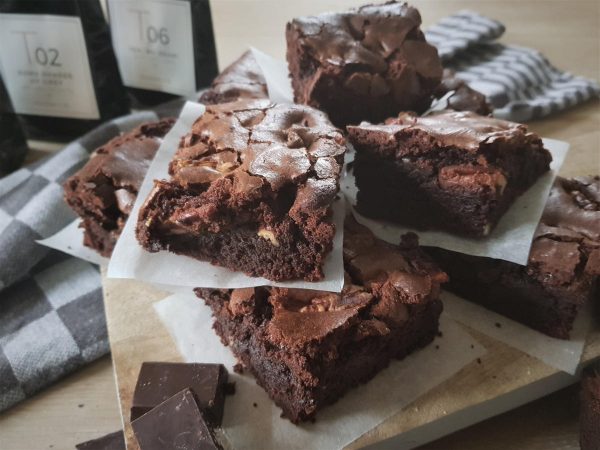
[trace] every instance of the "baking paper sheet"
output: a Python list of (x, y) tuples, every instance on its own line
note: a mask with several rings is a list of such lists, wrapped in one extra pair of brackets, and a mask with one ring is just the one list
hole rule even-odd
[(281, 411), (268, 397), (252, 376), (233, 373), (232, 369), (236, 361), (227, 347), (223, 346), (210, 326), (212, 322), (211, 310), (191, 292), (185, 295), (179, 294), (168, 297), (154, 305), (156, 311), (175, 341), (185, 361), (221, 363), (227, 367), (236, 386), (236, 395), (227, 398), (223, 424), (224, 432), (233, 448), (273, 450), (302, 450), (310, 448), (325, 450), (342, 448), (402, 409), (417, 398), (456, 373), (462, 368), (485, 353), (485, 349), (456, 323), (442, 315), (440, 328), (443, 334), (431, 344), (401, 361), (394, 362), (371, 381), (352, 390), (339, 401), (319, 412), (316, 422), (297, 426), (280, 417)]
[(111, 278), (129, 278), (154, 283), (184, 287), (235, 288), (269, 285), (340, 292), (344, 282), (342, 254), (343, 232), (343, 220), (345, 215), (344, 196), (334, 202), (333, 208), (336, 231), (333, 250), (326, 258), (324, 266), (325, 279), (315, 282), (295, 281), (275, 283), (258, 277), (252, 277), (188, 257), (164, 251), (153, 253), (148, 252), (140, 246), (135, 236), (135, 228), (139, 210), (152, 188), (154, 179), (169, 179), (168, 165), (178, 146), (180, 138), (189, 131), (194, 121), (204, 113), (205, 107), (199, 103), (186, 102), (179, 118), (171, 130), (165, 137), (144, 179), (131, 214), (118, 241), (109, 264), (107, 276)]
[(577, 370), (583, 351), (586, 337), (591, 329), (592, 325), (592, 313), (587, 309), (581, 310), (575, 322), (570, 341), (553, 338), (476, 304), (463, 299), (449, 292), (443, 291), (444, 313), (463, 324), (490, 337), (538, 359), (550, 366), (573, 375)]
[[(378, 221), (367, 218), (354, 211), (354, 215), (358, 222), (370, 228), (379, 238), (396, 244), (400, 242), (400, 236), (411, 231), (418, 234), (420, 244), (426, 246), (433, 246), (467, 254), (506, 260), (522, 265), (526, 265), (533, 237), (540, 219), (552, 185), (569, 149), (569, 143), (550, 139), (543, 139), (545, 147), (552, 153), (553, 158), (550, 171), (544, 175), (525, 193), (519, 197), (504, 215), (490, 235), (482, 239), (475, 239), (463, 237), (440, 231), (423, 231), (384, 221)], [(357, 189), (352, 171), (346, 170), (341, 182), (341, 188), (350, 203), (355, 204)]]
[(95, 251), (83, 245), (84, 234), (82, 229), (79, 226), (80, 220), (75, 220), (55, 234), (43, 240), (35, 241), (40, 244), (55, 249), (100, 266), (107, 266), (109, 259), (100, 255)]

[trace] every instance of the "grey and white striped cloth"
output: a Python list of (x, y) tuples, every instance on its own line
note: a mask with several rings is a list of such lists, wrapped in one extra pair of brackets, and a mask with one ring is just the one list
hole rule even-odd
[(600, 85), (595, 81), (558, 70), (537, 50), (494, 42), (504, 33), (505, 27), (500, 23), (471, 11), (462, 11), (443, 19), (425, 31), (427, 41), (436, 46), (446, 68), (453, 69), (458, 77), (467, 82), (469, 86), (485, 94), (494, 109), (494, 116), (520, 122), (531, 120), (552, 114), (600, 96)]

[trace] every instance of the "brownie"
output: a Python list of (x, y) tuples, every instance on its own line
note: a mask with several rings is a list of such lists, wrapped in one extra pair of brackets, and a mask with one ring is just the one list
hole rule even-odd
[(185, 389), (169, 398), (162, 403), (131, 423), (135, 435), (141, 450), (219, 450), (223, 448), (214, 436), (212, 427), (203, 415), (196, 402), (193, 394), (189, 389)]
[(209, 305), (215, 318), (214, 328), (224, 344), (229, 346), (240, 363), (253, 374), (272, 399), (283, 411), (283, 415), (295, 423), (312, 419), (321, 408), (336, 401), (348, 390), (371, 379), (395, 358), (400, 359), (431, 342), (438, 331), (438, 319), (443, 307), (438, 297), (441, 283), (448, 279), (419, 249), (416, 234), (405, 235), (399, 247), (376, 239), (368, 229), (348, 218), (344, 235), (344, 264), (346, 279), (341, 294), (321, 291), (267, 287), (226, 290), (196, 289), (196, 294)]
[(597, 362), (584, 370), (581, 379), (580, 402), (580, 442), (581, 450), (600, 450), (600, 363)]
[(170, 165), (171, 180), (157, 180), (140, 212), (137, 228), (137, 237), (142, 246), (149, 251), (167, 250), (248, 274), (274, 280), (303, 279), (312, 281), (323, 279), (323, 261), (332, 248), (335, 226), (332, 221), (332, 204), (338, 192), (340, 171), (346, 146), (342, 134), (330, 124), (325, 114), (310, 107), (288, 104), (273, 104), (265, 99), (208, 106), (206, 112), (194, 123), (190, 132), (183, 137)]
[(188, 363), (155, 362), (144, 362), (141, 367), (133, 396), (131, 411), (131, 420), (135, 420), (175, 394), (188, 387), (194, 396), (198, 405), (207, 421), (215, 426), (221, 425), (223, 414), (228, 376), (227, 370), (222, 364)]
[(126, 446), (123, 432), (121, 430), (111, 433), (102, 437), (81, 443), (75, 445), (77, 450), (126, 450)]
[(430, 107), (433, 92), (440, 82), (442, 74), (442, 66), (435, 47), (427, 43), (420, 28), (421, 18), (418, 11), (405, 3), (391, 1), (383, 4), (366, 5), (343, 13), (329, 13), (293, 19), (286, 27), (287, 55), (295, 102), (310, 105), (326, 112), (334, 124), (341, 127), (350, 124), (356, 124), (364, 120), (378, 122), (407, 110), (421, 113)]
[(66, 202), (82, 219), (81, 226), (84, 230), (84, 244), (106, 257), (110, 256), (134, 203), (140, 186), (148, 168), (165, 135), (174, 123), (174, 119), (164, 119), (160, 121), (144, 124), (111, 140), (93, 152), (88, 162), (77, 172), (67, 180), (64, 186)]
[(199, 102), (206, 104), (213, 104), (224, 103), (248, 99), (264, 99), (268, 98), (267, 84), (261, 69), (258, 64), (251, 50), (249, 50), (242, 54), (239, 58), (222, 71), (214, 80), (209, 89), (200, 96)]
[(378, 126), (367, 123), (348, 127), (349, 138), (356, 150), (354, 169), (357, 188), (357, 209), (361, 214), (377, 219), (383, 219), (420, 229), (438, 229), (473, 237), (487, 236), (516, 198), (530, 187), (543, 174), (548, 171), (552, 158), (539, 137), (520, 124), (478, 115), (471, 112), (446, 111), (421, 118), (406, 112)]
[(445, 101), (444, 109), (459, 111), (470, 111), (484, 116), (491, 115), (493, 111), (492, 106), (488, 103), (485, 95), (469, 86), (465, 81), (456, 76), (455, 72), (450, 69), (444, 69), (441, 83), (434, 92), (434, 96), (439, 99), (449, 94)]
[(600, 177), (582, 177), (568, 180), (558, 177), (551, 192), (540, 223), (534, 236), (527, 266), (523, 266), (502, 260), (472, 256), (437, 248), (427, 248), (427, 252), (435, 259), (450, 276), (450, 281), (446, 288), (460, 296), (555, 338), (568, 339), (577, 313), (585, 303), (594, 301), (598, 293), (598, 277), (600, 273)]

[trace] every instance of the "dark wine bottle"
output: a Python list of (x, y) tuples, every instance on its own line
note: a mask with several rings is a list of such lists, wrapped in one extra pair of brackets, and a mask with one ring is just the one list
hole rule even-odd
[(29, 139), (64, 142), (74, 139), (107, 120), (130, 112), (128, 98), (120, 77), (107, 23), (98, 0), (0, 0), (0, 64), (5, 84), (15, 111), (19, 116)]
[(16, 115), (13, 111), (1, 78), (0, 79), (0, 177), (6, 175), (19, 167), (24, 160), (28, 150), (26, 139)]
[(143, 109), (167, 102), (179, 97), (193, 97), (199, 89), (209, 85), (218, 72), (218, 68), (209, 0), (107, 0), (112, 38), (122, 78), (127, 88), (132, 105), (135, 109)]

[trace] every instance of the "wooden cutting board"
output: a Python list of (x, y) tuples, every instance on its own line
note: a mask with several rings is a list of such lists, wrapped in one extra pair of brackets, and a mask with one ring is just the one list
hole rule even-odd
[[(353, 449), (376, 443), (383, 448), (396, 449), (425, 443), (543, 396), (575, 382), (577, 378), (551, 368), (536, 359), (478, 333), (468, 330), (489, 352), (480, 359), (472, 363), (397, 414), (363, 436), (348, 447)], [(110, 342), (124, 428), (129, 450), (139, 449), (132, 433), (129, 421), (129, 410), (138, 372), (142, 362), (152, 360), (177, 361), (181, 359), (174, 343), (154, 311), (152, 304), (169, 295), (147, 284), (135, 281), (104, 278), (104, 294)], [(600, 357), (600, 330), (595, 330), (588, 339), (582, 361), (587, 362)]]

